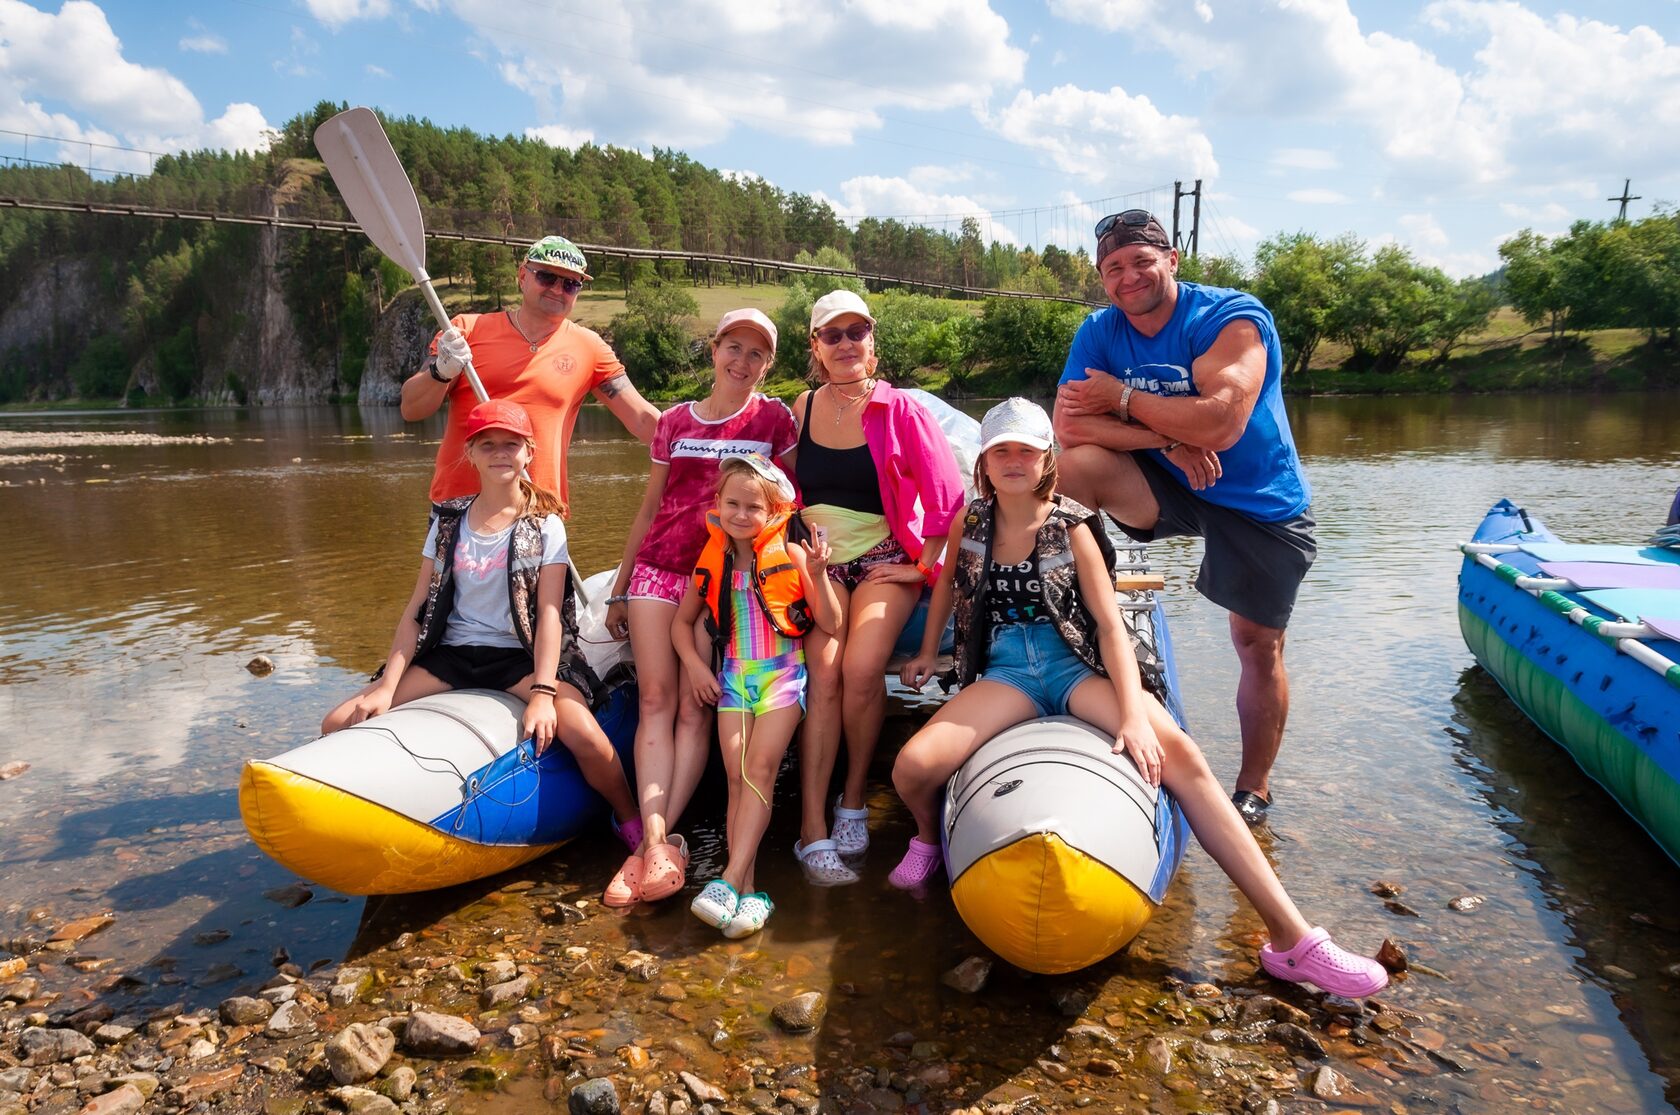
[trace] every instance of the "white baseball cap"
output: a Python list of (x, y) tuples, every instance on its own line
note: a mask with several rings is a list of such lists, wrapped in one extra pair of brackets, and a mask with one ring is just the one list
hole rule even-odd
[(853, 291), (841, 289), (830, 292), (816, 301), (812, 308), (810, 329), (813, 333), (838, 317), (849, 314), (861, 316), (873, 324), (875, 320), (863, 299)]
[(989, 409), (982, 420), (980, 433), (982, 454), (997, 444), (1011, 442), (1023, 444), (1038, 450), (1049, 450), (1055, 441), (1051, 419), (1042, 407), (1024, 398), (1012, 397)]

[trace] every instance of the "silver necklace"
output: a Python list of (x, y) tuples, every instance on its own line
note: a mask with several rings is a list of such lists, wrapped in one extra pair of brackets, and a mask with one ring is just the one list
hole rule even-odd
[(530, 353), (535, 354), (539, 351), (541, 343), (554, 334), (552, 329), (539, 340), (534, 340), (526, 333), (521, 324), (516, 309), (508, 311), (509, 319), (521, 336), (527, 342)]
[(831, 382), (827, 385), (839, 399), (846, 401), (837, 405), (835, 413), (835, 426), (839, 425), (845, 412), (868, 397), (872, 392), (875, 382), (871, 377), (864, 390), (854, 397), (839, 390), (839, 384)]

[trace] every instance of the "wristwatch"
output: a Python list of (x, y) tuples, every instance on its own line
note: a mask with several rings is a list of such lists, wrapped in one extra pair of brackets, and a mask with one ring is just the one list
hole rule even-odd
[(438, 363), (436, 354), (428, 355), (425, 366), (431, 377), (438, 382), (447, 385), (452, 381), (450, 379), (440, 374), (438, 368)]

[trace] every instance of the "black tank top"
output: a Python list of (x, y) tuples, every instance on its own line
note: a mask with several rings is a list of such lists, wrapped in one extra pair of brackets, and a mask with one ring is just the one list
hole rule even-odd
[(810, 417), (812, 399), (808, 395), (797, 446), (796, 475), (805, 505), (826, 504), (865, 514), (883, 515), (884, 510), (877, 471), (868, 444), (848, 449), (834, 449), (817, 444), (812, 437)]
[(1043, 604), (1042, 586), (1039, 578), (1038, 557), (1036, 550), (1020, 564), (1001, 564), (992, 560), (986, 572), (986, 592), (984, 604), (994, 628), (1006, 624), (1039, 622), (1050, 618)]

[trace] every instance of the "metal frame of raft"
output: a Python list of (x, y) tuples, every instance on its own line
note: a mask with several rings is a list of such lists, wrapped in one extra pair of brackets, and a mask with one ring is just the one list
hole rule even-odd
[(1530, 576), (1495, 558), (1496, 554), (1521, 551), (1521, 546), (1467, 542), (1458, 544), (1460, 551), (1508, 583), (1529, 593), (1546, 606), (1662, 676), (1670, 684), (1680, 690), (1680, 665), (1638, 641), (1645, 639), (1668, 641), (1667, 637), (1655, 631), (1646, 624), (1613, 621), (1594, 615), (1585, 607), (1561, 595), (1565, 591), (1578, 591), (1578, 586), (1564, 578)]

